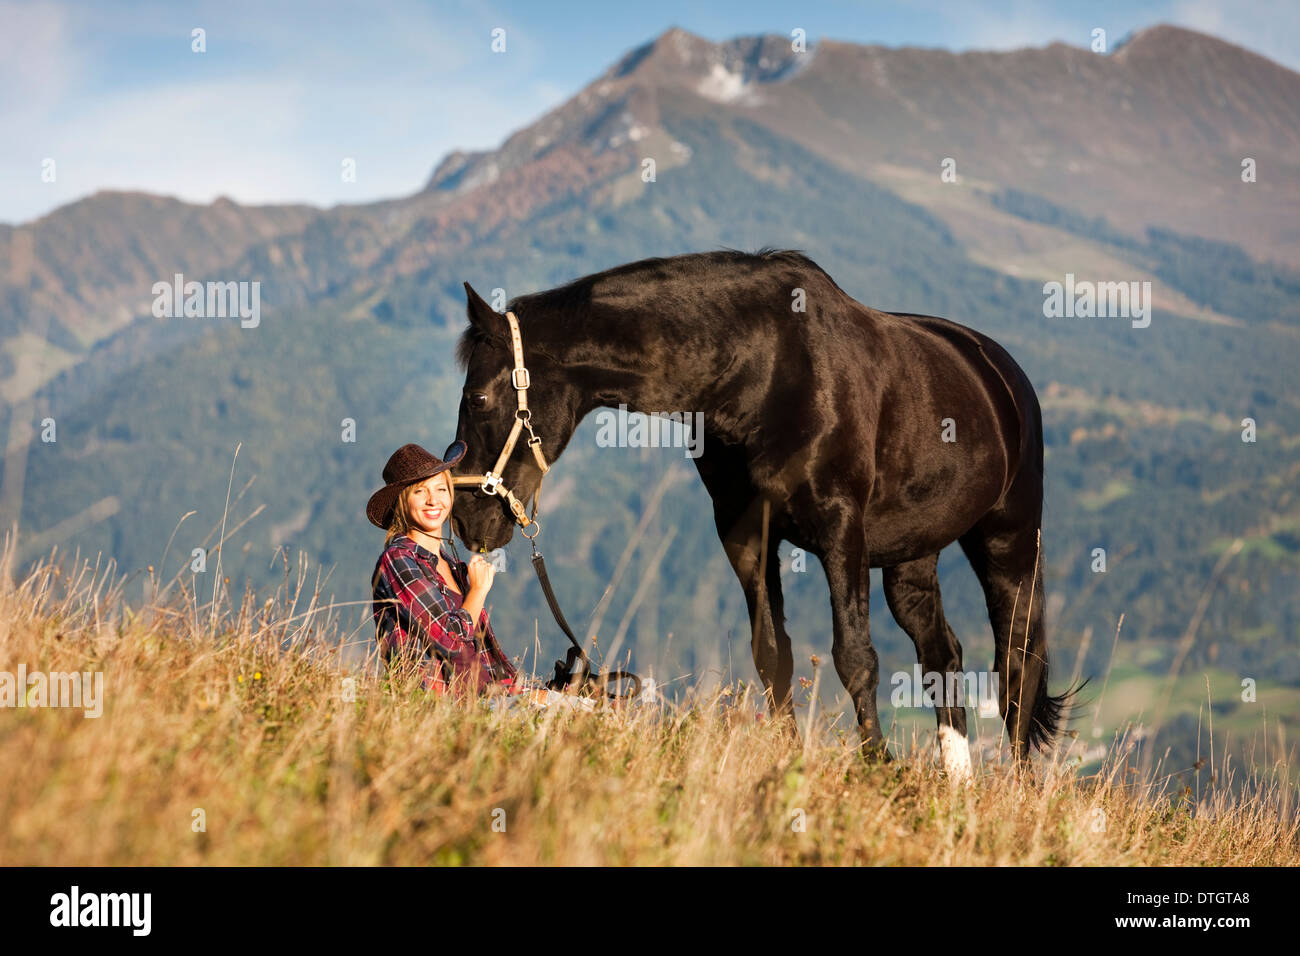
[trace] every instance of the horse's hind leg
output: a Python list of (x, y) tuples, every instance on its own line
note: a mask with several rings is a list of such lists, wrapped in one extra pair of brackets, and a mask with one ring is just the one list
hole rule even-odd
[(941, 674), (943, 682), (939, 690), (940, 699), (935, 702), (941, 758), (946, 772), (954, 782), (966, 782), (972, 777), (965, 708), (960, 694), (965, 693), (962, 681), (962, 649), (944, 615), (937, 572), (938, 554), (886, 568), (883, 572), (884, 593), (891, 613), (915, 644), (923, 672)]
[(994, 511), (959, 540), (982, 585), (995, 640), (995, 665), (999, 680), (999, 709), (1004, 719), (1013, 753), (1019, 762), (1028, 756), (1031, 745), (1044, 749), (1055, 735), (1064, 699), (1047, 696), (1048, 663), (1044, 616), (1044, 588), (1037, 521), (1020, 523), (1009, 521), (1006, 512)]

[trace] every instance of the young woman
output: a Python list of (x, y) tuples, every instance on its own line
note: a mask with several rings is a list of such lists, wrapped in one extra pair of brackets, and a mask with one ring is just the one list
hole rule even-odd
[(380, 655), (390, 669), (410, 665), (419, 669), (425, 689), (442, 695), (450, 691), (460, 696), (497, 694), (507, 707), (528, 706), (591, 710), (594, 700), (528, 685), (500, 648), (483, 606), (494, 579), (495, 567), (478, 554), (467, 565), (441, 546), (453, 538), (443, 531), (455, 497), (450, 470), (466, 453), (464, 442), (453, 442), (440, 460), (417, 444), (406, 444), (392, 455), (383, 471), (385, 486), (371, 496), (367, 508), (368, 520), (388, 533), (372, 577), (373, 607)]
[(450, 690), (460, 696), (524, 691), (515, 667), (500, 649), (483, 605), (494, 580), (495, 568), (478, 554), (467, 565), (442, 546), (452, 536), (443, 532), (452, 507), (454, 493), (450, 470), (467, 452), (463, 442), (453, 442), (441, 461), (416, 443), (404, 445), (391, 456), (382, 473), (386, 485), (370, 497), (366, 512), (370, 521), (387, 532), (385, 547), (377, 562), (372, 580), (374, 616), (381, 659), (390, 667), (413, 666), (420, 670), (425, 688), (441, 695)]

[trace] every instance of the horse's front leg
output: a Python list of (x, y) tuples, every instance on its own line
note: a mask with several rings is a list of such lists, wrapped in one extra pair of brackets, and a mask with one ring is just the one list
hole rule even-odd
[(838, 529), (824, 555), (823, 561), (830, 590), (834, 636), (832, 654), (837, 673), (854, 703), (864, 755), (872, 759), (886, 760), (890, 758), (880, 724), (876, 700), (879, 677), (878, 656), (871, 643), (869, 628), (870, 562), (865, 543), (865, 529), (861, 521), (851, 519)]
[(757, 496), (742, 509), (727, 505), (715, 506), (715, 516), (724, 549), (744, 591), (751, 624), (751, 646), (756, 668), (763, 683), (769, 707), (775, 720), (790, 717), (790, 727), (796, 735), (792, 690), (793, 660), (790, 639), (783, 626), (784, 615), (779, 562), (779, 538), (774, 529), (770, 505)]

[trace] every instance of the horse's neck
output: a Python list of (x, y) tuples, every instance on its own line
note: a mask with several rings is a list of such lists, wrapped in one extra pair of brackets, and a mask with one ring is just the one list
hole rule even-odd
[(581, 365), (574, 365), (575, 373), (586, 398), (583, 415), (598, 408), (624, 409), (629, 413), (680, 415), (697, 421), (701, 415), (716, 436), (725, 419), (715, 414), (727, 403), (727, 383), (735, 368), (734, 355), (746, 344), (739, 335), (719, 343), (699, 341), (701, 329), (694, 327), (688, 333), (651, 311), (631, 310), (602, 325), (596, 336), (582, 342), (570, 354), (583, 356)]

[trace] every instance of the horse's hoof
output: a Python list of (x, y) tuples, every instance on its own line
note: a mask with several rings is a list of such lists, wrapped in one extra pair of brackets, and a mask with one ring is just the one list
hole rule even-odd
[(869, 763), (879, 763), (883, 764), (892, 763), (894, 759), (887, 746), (882, 742), (865, 742), (859, 747), (863, 756)]
[(973, 778), (971, 766), (970, 749), (966, 736), (950, 726), (944, 725), (939, 728), (939, 739), (941, 758), (945, 774), (953, 787), (970, 785)]

